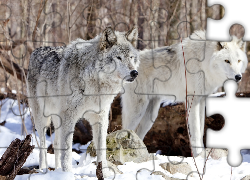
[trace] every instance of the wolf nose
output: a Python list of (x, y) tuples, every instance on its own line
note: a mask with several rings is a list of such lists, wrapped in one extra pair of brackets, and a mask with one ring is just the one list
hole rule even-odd
[(236, 81), (237, 81), (241, 80), (242, 76), (239, 74), (238, 73), (235, 77)]
[(136, 70), (132, 70), (130, 73), (130, 74), (132, 78), (136, 78), (138, 76), (138, 72)]

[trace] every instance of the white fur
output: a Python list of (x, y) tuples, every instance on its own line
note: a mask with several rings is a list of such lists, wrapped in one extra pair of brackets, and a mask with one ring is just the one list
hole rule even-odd
[[(184, 39), (182, 43), (175, 44), (169, 47), (163, 47), (152, 50), (144, 50), (140, 52), (140, 66), (138, 70), (139, 76), (134, 83), (125, 86), (125, 92), (122, 96), (122, 125), (123, 129), (130, 129), (135, 131), (142, 140), (152, 126), (158, 114), (161, 102), (165, 99), (186, 102), (186, 89), (185, 70), (182, 46), (183, 46), (185, 55), (187, 71), (187, 94), (189, 118), (188, 119), (193, 155), (197, 156), (203, 150), (203, 136), (205, 116), (205, 100), (206, 96), (216, 91), (218, 87), (222, 86), (224, 81), (229, 78), (234, 79), (237, 74), (241, 75), (245, 71), (247, 64), (247, 58), (245, 52), (245, 43), (235, 37), (233, 37), (231, 42), (221, 43), (205, 40), (205, 31), (196, 31), (191, 36), (192, 40), (189, 38)], [(230, 64), (224, 61), (229, 60)], [(163, 82), (155, 79), (161, 79)]]

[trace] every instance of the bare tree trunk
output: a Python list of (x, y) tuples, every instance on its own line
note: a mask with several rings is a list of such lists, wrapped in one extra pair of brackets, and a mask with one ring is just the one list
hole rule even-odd
[[(58, 42), (59, 41), (64, 42), (61, 40), (63, 36), (62, 29), (60, 26), (56, 28), (56, 36), (57, 34), (56, 38), (57, 37), (56, 41)], [(57, 0), (56, 3), (56, 8), (55, 6), (56, 12), (60, 13), (62, 10), (61, 9), (61, 5), (60, 7), (61, 3), (60, 5), (61, 1), (62, 0)], [(58, 18), (60, 18), (59, 15)], [(62, 23), (63, 25), (63, 20)]]
[(52, 33), (50, 31), (52, 27), (51, 26), (53, 18), (53, 13), (50, 13), (51, 5), (52, 7), (52, 2), (50, 1), (45, 1), (44, 9), (44, 13), (46, 17), (44, 22), (43, 25), (43, 30), (44, 34), (43, 39), (43, 46), (47, 46), (50, 45), (50, 46), (52, 45), (47, 43), (51, 42), (52, 37)]
[(150, 16), (151, 18), (149, 22), (150, 23), (149, 26), (151, 29), (151, 39), (150, 37), (151, 41), (151, 48), (153, 49), (158, 47), (159, 41), (158, 43), (159, 39), (158, 35), (159, 33), (158, 19), (159, 7), (160, 1), (158, 0), (152, 0), (151, 9), (150, 7), (151, 13), (150, 11), (151, 15)]
[[(179, 21), (178, 22), (179, 14), (179, 13), (181, 9), (181, 4), (182, 0), (172, 1), (169, 0), (166, 7), (170, 7), (167, 10), (167, 19), (166, 26), (167, 30), (166, 41), (166, 45), (170, 45), (176, 42), (177, 41), (172, 39), (176, 39), (177, 36), (179, 36), (178, 31), (180, 29), (177, 29)], [(173, 30), (174, 28), (174, 32)]]
[(138, 7), (137, 0), (132, 0), (131, 4), (130, 5), (130, 9), (129, 24), (132, 25), (138, 25), (138, 15), (139, 17)]
[(207, 1), (205, 0), (201, 0), (201, 29), (204, 30), (206, 29), (206, 17), (207, 19), (206, 11)]
[(168, 20), (168, 13), (167, 9), (161, 7), (168, 7), (169, 5), (169, 0), (165, 1), (161, 1), (158, 8), (159, 9), (157, 22), (158, 22), (158, 46), (164, 46), (166, 45), (166, 41), (168, 32), (168, 28), (167, 28), (169, 23)]
[(96, 25), (96, 20), (97, 16), (96, 11), (96, 5), (98, 2), (98, 0), (93, 0), (89, 8), (88, 7), (87, 23), (87, 40), (94, 38), (94, 37), (96, 33), (95, 29)]
[[(192, 19), (191, 20), (192, 27), (191, 28), (191, 32), (193, 32), (195, 30), (200, 29), (201, 25), (201, 11), (200, 0), (192, 0), (191, 16)], [(189, 33), (190, 35), (190, 32)]]
[(70, 24), (71, 16), (70, 9), (71, 9), (69, 0), (67, 0), (67, 27), (68, 39), (68, 43), (72, 42), (71, 41), (71, 28)]
[[(180, 21), (187, 21), (187, 6), (188, 2), (187, 4), (186, 0), (181, 0), (180, 10), (181, 8), (180, 17)], [(181, 38), (183, 38), (187, 37), (187, 23), (183, 23), (179, 24), (179, 25), (178, 29), (177, 29)]]
[(191, 29), (193, 25), (193, 20), (191, 19), (192, 17), (193, 3), (194, 2), (190, 0), (186, 0), (185, 4), (186, 3), (185, 7), (186, 15), (186, 22), (187, 20), (186, 25), (186, 34), (183, 36), (186, 37), (190, 35), (190, 31), (192, 31), (192, 29)]
[(136, 3), (136, 7), (138, 8), (137, 12), (138, 10), (138, 32), (139, 30), (138, 35), (139, 41), (138, 45), (138, 49), (142, 50), (142, 48), (143, 50), (145, 46), (144, 43), (146, 42), (143, 42), (144, 36), (143, 37), (144, 32), (143, 34), (144, 29), (143, 27), (145, 19), (145, 17), (143, 15), (143, 2), (142, 0), (138, 0)]

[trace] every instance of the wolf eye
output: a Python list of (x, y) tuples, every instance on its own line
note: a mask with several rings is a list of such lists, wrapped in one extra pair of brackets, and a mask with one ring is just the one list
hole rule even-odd
[(225, 60), (226, 63), (230, 63), (230, 61), (229, 60)]
[(242, 60), (238, 60), (238, 63), (242, 62), (240, 61)]
[(119, 56), (117, 56), (117, 59), (121, 60), (121, 57)]

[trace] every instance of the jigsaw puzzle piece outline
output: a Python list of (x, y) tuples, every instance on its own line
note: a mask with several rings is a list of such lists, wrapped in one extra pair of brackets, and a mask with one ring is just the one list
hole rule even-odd
[(11, 13), (11, 9), (7, 4), (1, 3), (0, 6), (6, 6), (9, 10), (9, 17), (8, 17), (4, 19), (0, 18), (0, 21), (4, 21), (8, 20), (11, 16), (12, 12)]
[[(210, 82), (206, 82), (208, 81), (207, 78), (210, 78), (211, 74), (211, 72), (208, 72), (204, 66), (204, 64), (202, 68), (202, 64), (199, 64), (198, 66), (200, 65), (200, 70), (198, 70), (195, 72), (190, 72), (192, 73), (196, 75), (197, 73), (201, 72), (203, 73), (203, 77), (200, 76), (199, 75), (197, 80), (202, 82), (194, 84), (197, 86), (203, 82), (203, 89), (201, 85), (200, 89), (200, 94), (198, 91), (198, 95), (203, 95), (202, 101), (203, 103), (204, 104), (204, 98), (214, 90), (213, 86), (209, 85), (209, 84)], [(210, 63), (205, 66), (209, 68), (213, 68), (216, 70), (217, 67), (214, 65), (212, 66), (210, 61), (212, 61), (213, 64), (215, 60), (211, 59), (211, 57), (215, 58), (217, 57), (213, 54), (211, 55), (212, 52), (209, 52), (209, 48), (210, 48), (210, 50), (213, 45), (216, 49), (216, 42), (210, 41), (206, 41), (205, 48), (205, 53), (204, 57), (206, 57), (207, 58), (202, 61), (200, 61), (196, 59), (191, 59), (187, 61), (186, 68), (188, 72), (190, 69), (191, 68), (196, 68), (196, 67), (189, 65), (188, 62), (197, 61), (197, 63)], [(218, 51), (222, 49), (223, 51), (225, 45), (228, 43), (224, 42), (221, 42), (223, 43), (217, 42), (217, 48), (219, 48)], [(197, 92), (194, 92), (195, 96), (197, 97)], [(206, 70), (208, 74), (207, 74), (202, 70)], [(206, 85), (205, 82), (207, 83), (208, 85), (209, 86), (204, 86)], [(218, 81), (217, 83), (219, 87), (219, 85)], [(238, 48), (240, 49), (240, 45)], [(204, 36), (203, 38), (200, 39), (204, 39)], [(204, 113), (201, 114), (205, 114), (205, 111)], [(211, 82), (213, 83), (215, 83), (215, 82)], [(206, 107), (204, 105), (202, 106)], [(204, 119), (203, 116), (202, 119)], [(201, 132), (203, 132), (202, 129)], [(208, 54), (207, 52), (208, 50)], [(208, 56), (209, 54), (209, 58)], [(217, 66), (219, 66), (218, 64)], [(187, 79), (189, 79), (188, 77)], [(210, 43), (212, 44), (209, 44)], [(219, 55), (219, 52), (218, 53)]]
[[(219, 148), (226, 148), (229, 150), (228, 159), (228, 164), (235, 167), (235, 166), (239, 166), (242, 162), (242, 157), (239, 150), (244, 149), (250, 149), (250, 145), (248, 148), (247, 146), (240, 143), (242, 141), (236, 141), (233, 137), (229, 138), (227, 137), (231, 134), (227, 131), (229, 131), (230, 127), (236, 128), (240, 125), (234, 121), (230, 121), (230, 123), (227, 119), (223, 128), (220, 132), (214, 132), (210, 130), (207, 130), (207, 133), (211, 135), (207, 141), (207, 147), (211, 146)], [(232, 106), (226, 106), (230, 110), (226, 112), (228, 113), (222, 112), (226, 119), (234, 118), (238, 117), (237, 114), (231, 112), (235, 112), (235, 108), (238, 108), (239, 103), (241, 108), (237, 110), (242, 110), (242, 112), (247, 112), (246, 107), (248, 99), (243, 99), (241, 98), (237, 99), (238, 102), (232, 100), (234, 96), (233, 97), (232, 91), (236, 92), (237, 90), (237, 86), (236, 81), (232, 82), (232, 80), (227, 80), (229, 81), (225, 81), (224, 86), (227, 93), (228, 91), (227, 98), (212, 98), (212, 97), (207, 99), (207, 103), (209, 106), (209, 108), (207, 108), (207, 114), (214, 114), (218, 113), (218, 107), (222, 107), (223, 103), (225, 107), (225, 102), (225, 101), (230, 102), (231, 101), (230, 105), (233, 103), (235, 107), (232, 110)], [(236, 144), (237, 144), (238, 152), (234, 146), (228, 146), (233, 143), (231, 142), (233, 141), (235, 145)], [(241, 118), (237, 118), (237, 122), (241, 120), (244, 125), (247, 121), (242, 120)], [(244, 138), (244, 130), (241, 130), (242, 133), (240, 137)], [(240, 126), (241, 129), (245, 127), (245, 128), (248, 126)], [(229, 111), (232, 114), (228, 115)], [(231, 94), (229, 91), (229, 89), (231, 89)], [(227, 136), (225, 134), (226, 132)]]
[[(73, 135), (74, 131), (69, 131), (66, 135), (65, 133), (61, 131), (62, 125), (62, 117), (56, 114), (45, 114), (44, 109), (43, 112), (43, 116), (46, 118), (51, 118), (55, 128), (55, 139), (53, 142), (54, 147), (54, 151), (59, 151), (57, 154), (55, 161), (56, 163), (56, 167), (60, 167), (61, 166), (59, 162), (61, 156), (65, 155), (65, 152), (63, 151), (68, 151), (66, 150), (72, 151), (72, 143), (70, 140), (70, 144), (67, 140), (64, 148), (61, 148), (64, 141), (63, 138), (57, 139), (60, 141), (56, 142), (56, 136), (61, 136), (63, 133), (66, 140), (67, 139), (69, 138), (73, 140)], [(46, 145), (44, 148), (40, 147), (41, 144), (40, 143), (38, 149), (41, 150), (42, 148), (43, 152), (41, 153), (45, 154), (43, 156), (45, 160), (45, 164), (46, 168), (42, 171), (45, 175), (48, 171), (47, 154), (47, 150)], [(88, 110), (83, 113), (82, 117), (84, 117), (85, 114), (90, 112), (94, 114), (100, 114), (104, 111), (101, 111), (101, 106), (99, 112), (92, 110)], [(108, 167), (103, 167), (103, 169), (108, 168), (111, 170), (106, 170), (104, 171), (111, 172), (111, 171), (115, 172), (115, 170), (113, 168), (106, 165)], [(45, 126), (43, 131), (44, 135), (46, 131), (49, 127), (50, 126)], [(97, 124), (101, 125), (103, 125), (99, 123), (101, 122), (97, 122), (91, 125), (92, 127)], [(103, 142), (103, 140), (98, 137), (98, 141), (101, 142)], [(43, 98), (41, 99), (45, 101), (47, 97)], [(54, 115), (58, 117), (56, 121)], [(72, 161), (72, 157), (68, 160)], [(41, 143), (41, 139), (42, 140), (40, 136), (39, 137)], [(46, 141), (46, 137), (43, 137), (44, 139)], [(97, 128), (99, 129), (100, 132), (101, 130), (101, 128)], [(114, 172), (114, 177), (115, 177), (115, 173)], [(58, 119), (59, 121), (58, 123), (57, 121)], [(72, 136), (72, 138), (70, 137), (68, 136)], [(97, 133), (100, 134), (101, 132)], [(102, 150), (101, 148), (98, 149)], [(105, 164), (102, 165), (105, 166)], [(45, 102), (44, 105), (46, 104)], [(41, 154), (40, 157), (41, 159)]]
[[(99, 99), (99, 110), (93, 109), (84, 111), (82, 116), (83, 116), (88, 113), (91, 112), (95, 114), (101, 114), (103, 113), (103, 109), (101, 107), (101, 99), (104, 97), (101, 97), (98, 93), (97, 99)], [(40, 97), (41, 98), (43, 99), (41, 100), (45, 100), (49, 98), (53, 98), (50, 96), (50, 97), (46, 95), (46, 92), (44, 92), (45, 96)], [(45, 112), (46, 111), (44, 108), (43, 113), (43, 115), (44, 117), (52, 115), (47, 113), (46, 114), (48, 114), (49, 115), (45, 115)], [(58, 123), (62, 125), (59, 127), (57, 128), (59, 129), (63, 128), (64, 124), (62, 123)], [(45, 86), (42, 86), (43, 90), (45, 91), (47, 90), (46, 84)], [(68, 85), (70, 85), (70, 89), (72, 86), (72, 84), (76, 84), (76, 83), (71, 81), (72, 82)], [(66, 142), (69, 147), (71, 147), (71, 142)], [(73, 91), (72, 97), (73, 96), (74, 98), (74, 94), (78, 92)], [(45, 80), (44, 81), (47, 85), (48, 81)], [(39, 97), (40, 96), (35, 96), (36, 99), (39, 98)], [(70, 136), (72, 136), (72, 134), (67, 134)], [(106, 164), (104, 161), (104, 166), (106, 166)], [(36, 84), (38, 83), (34, 82), (32, 82)], [(44, 107), (45, 105), (47, 103), (44, 103)], [(31, 77), (32, 79), (32, 75), (31, 73)], [(66, 137), (65, 135), (65, 139), (67, 139)], [(83, 89), (86, 90), (86, 89), (87, 88)], [(90, 95), (93, 96), (93, 95), (94, 94)], [(41, 104), (41, 103), (42, 102), (38, 103)], [(42, 82), (37, 82), (40, 83)], [(83, 102), (83, 97), (82, 100)], [(107, 113), (109, 112), (108, 110)], [(67, 158), (70, 159), (72, 158)], [(59, 96), (61, 96), (60, 94)], [(67, 94), (66, 96), (68, 96)], [(56, 97), (58, 97), (57, 95)], [(84, 100), (86, 100), (85, 98)], [(95, 104), (94, 106), (96, 106)], [(102, 129), (101, 127), (100, 129)], [(61, 139), (63, 139), (62, 137)], [(46, 159), (45, 157), (44, 159)], [(97, 112), (98, 111), (100, 112)], [(56, 131), (57, 133), (57, 130)], [(40, 133), (41, 135), (41, 132)], [(45, 151), (45, 148), (44, 149)], [(71, 152), (71, 149), (70, 150)]]
[[(56, 11), (46, 12), (46, 8), (43, 8), (43, 13), (44, 13), (46, 17), (45, 18), (45, 22), (46, 20), (47, 15), (53, 14), (54, 13), (60, 16), (59, 24), (58, 25), (54, 25), (53, 22), (55, 21), (52, 21), (51, 25), (46, 23), (45, 26), (47, 25), (53, 27), (51, 28), (59, 27), (57, 26), (61, 25), (62, 21), (63, 23), (63, 18), (61, 14), (60, 13)], [(46, 0), (43, 1), (44, 5), (42, 6), (46, 6), (46, 2), (47, 4)]]
[[(159, 158), (155, 157), (152, 162), (153, 162), (153, 169), (151, 170), (147, 168), (143, 168), (138, 170), (136, 174), (136, 179), (139, 180), (138, 178), (138, 174), (143, 170), (146, 170), (152, 173), (150, 175), (154, 174), (156, 175), (160, 175), (164, 178), (173, 178), (172, 175), (176, 175), (175, 173), (173, 174), (170, 172), (173, 171), (179, 170), (175, 169), (177, 170), (172, 170), (168, 171), (165, 166), (163, 169), (164, 164), (167, 163), (167, 162), (162, 162), (162, 163), (158, 165), (158, 163), (157, 162), (157, 167), (156, 169), (156, 164), (155, 160), (159, 160), (157, 159)], [(194, 176), (191, 174), (195, 173), (199, 174), (199, 177), (203, 177), (205, 175), (206, 171), (206, 154), (204, 153), (205, 158), (202, 159), (204, 159), (202, 164), (198, 164), (200, 168), (199, 169), (199, 170), (197, 168), (196, 160), (194, 165), (198, 171), (195, 170), (196, 171), (192, 171), (192, 170), (188, 173), (187, 173), (185, 169), (184, 172), (179, 172), (178, 177), (179, 178), (180, 178), (180, 174), (182, 174), (188, 178), (190, 176)], [(168, 162), (168, 164), (169, 163), (173, 165), (172, 169), (176, 164), (177, 166), (183, 164), (183, 163), (187, 163), (187, 167), (188, 166), (192, 169), (194, 168), (190, 166), (190, 162), (184, 162), (184, 156), (177, 157), (182, 159), (179, 160), (181, 161), (173, 161), (169, 158), (172, 156), (167, 156)], [(182, 147), (186, 147), (185, 146), (181, 146), (180, 149), (182, 152)], [(158, 167), (160, 165), (160, 172)], [(170, 147), (170, 151), (169, 152), (171, 151), (171, 147), (169, 146)], [(202, 171), (203, 172), (198, 172), (200, 171), (198, 170)], [(169, 176), (170, 173), (172, 176)], [(169, 167), (170, 169), (172, 168), (171, 167)], [(186, 159), (185, 161), (187, 161)], [(186, 172), (187, 174), (185, 174)]]
[[(149, 93), (145, 93), (145, 95), (149, 95)], [(164, 47), (164, 48), (169, 48), (169, 47)], [(171, 95), (174, 96), (176, 98), (176, 96), (175, 95)], [(151, 120), (152, 122), (154, 121)], [(141, 72), (139, 71), (139, 73)], [(140, 76), (138, 78), (140, 78)], [(150, 94), (151, 96), (152, 94)], [(145, 57), (144, 60), (145, 60)], [(139, 67), (139, 68), (141, 68)], [(164, 95), (166, 95), (164, 94)], [(145, 68), (145, 67), (144, 68)], [(138, 80), (138, 79), (137, 79)], [(197, 93), (197, 92), (196, 92)], [(197, 97), (197, 96), (196, 97)], [(126, 98), (125, 98), (126, 99)], [(151, 119), (152, 119), (152, 118)], [(138, 128), (137, 128), (138, 129)]]
[[(194, 93), (196, 97), (198, 96), (202, 97), (203, 101), (206, 96), (205, 95), (201, 96), (200, 95), (199, 93), (198, 95)], [(204, 59), (205, 55), (203, 55), (203, 57), (199, 59), (199, 58), (196, 60), (201, 60), (202, 61)], [(188, 96), (195, 96), (192, 94), (188, 94)], [(204, 113), (204, 120), (205, 118), (205, 111)], [(202, 175), (204, 175), (204, 172), (202, 172)], [(200, 147), (203, 149), (204, 149), (204, 147)], [(205, 53), (205, 50), (202, 51)], [(203, 83), (205, 83), (204, 80)], [(196, 74), (195, 72), (194, 74)], [(203, 87), (205, 87), (204, 85)], [(204, 110), (205, 110), (205, 109), (204, 108)], [(195, 172), (195, 171), (194, 170), (194, 172)], [(201, 174), (201, 173), (200, 172), (200, 174)]]
[[(52, 116), (58, 116), (60, 120), (61, 121), (56, 123), (55, 119), (54, 121), (52, 117), (53, 124), (58, 127), (55, 128), (56, 134), (56, 136), (64, 134), (65, 139), (67, 139), (68, 136), (72, 136), (72, 139), (71, 137), (69, 138), (73, 140), (73, 132), (75, 131), (71, 131), (67, 134), (65, 134), (61, 131), (61, 128), (64, 126), (62, 122), (61, 116), (56, 114), (50, 114), (46, 113), (45, 106), (46, 102), (44, 102), (50, 98), (58, 98), (58, 96), (52, 97), (54, 96), (45, 96), (43, 97), (34, 97), (39, 99), (41, 99), (40, 102), (41, 105), (41, 101), (44, 101), (43, 117), (48, 118)], [(71, 147), (70, 152), (72, 148), (71, 146), (72, 142), (70, 140), (70, 144), (68, 141), (64, 149), (59, 148), (56, 150), (57, 145), (62, 144), (64, 143), (63, 138), (62, 138), (58, 141), (62, 141), (61, 143), (57, 142), (54, 143), (58, 144), (55, 146), (55, 151), (60, 150), (58, 151), (67, 150)], [(87, 110), (83, 113), (82, 117), (84, 117), (85, 114), (90, 112), (98, 114), (102, 113), (101, 109), (101, 98), (99, 95), (99, 112), (97, 111), (91, 110)], [(46, 152), (47, 148), (45, 147), (43, 148), (43, 152), (46, 165)], [(56, 159), (56, 164), (60, 164), (57, 161), (59, 160), (61, 155), (57, 154), (60, 156)], [(44, 128), (44, 131), (47, 127), (46, 125)], [(41, 149), (41, 147), (39, 147), (40, 151)], [(46, 83), (48, 82), (46, 81), (45, 81)], [(69, 95), (64, 96), (65, 97)], [(75, 127), (74, 125), (73, 129)], [(41, 159), (41, 154), (40, 157)], [(71, 161), (72, 157), (70, 160)], [(42, 132), (44, 133), (46, 132)], [(59, 133), (61, 134), (58, 134)], [(47, 165), (46, 166), (47, 168)]]
[[(163, 95), (163, 94), (167, 96), (174, 96), (176, 100), (176, 98), (175, 95), (166, 94), (162, 93), (154, 93), (154, 89), (155, 85), (157, 82), (158, 80), (158, 85), (160, 82), (164, 83), (168, 81), (172, 76), (172, 71), (168, 64), (169, 63), (171, 63), (171, 60), (166, 60), (170, 62), (165, 62), (163, 61), (167, 59), (160, 60), (160, 62), (158, 62), (155, 60), (159, 58), (155, 58), (154, 54), (156, 54), (158, 53), (154, 51), (162, 51), (165, 49), (166, 51), (171, 53), (171, 46), (166, 46), (158, 48), (157, 46), (155, 49), (155, 44), (153, 43), (158, 42), (162, 40), (155, 40), (154, 37), (153, 31), (159, 29), (159, 27), (153, 28), (154, 25), (158, 23), (159, 22), (151, 21), (150, 30), (151, 37), (150, 41), (152, 44), (151, 43), (151, 48), (147, 50), (147, 49), (142, 50), (146, 53), (145, 51), (150, 51), (151, 49), (151, 55), (148, 55), (147, 57), (148, 59), (148, 56), (152, 56), (153, 60), (153, 68), (156, 70), (164, 72), (165, 70), (165, 75), (161, 75), (165, 77), (169, 77), (162, 80), (162, 79), (156, 76), (157, 77), (153, 78), (152, 92), (136, 92), (136, 90), (138, 86), (138, 81), (136, 80), (137, 81), (137, 85), (135, 89), (135, 93), (139, 95), (139, 94), (142, 95), (146, 94), (151, 95), (155, 94), (156, 95)], [(192, 24), (187, 21), (181, 21), (177, 26), (177, 30), (178, 38), (174, 38), (171, 40), (176, 40), (181, 39), (182, 33), (180, 30), (181, 26), (181, 25), (190, 24), (188, 25)], [(140, 66), (139, 67), (140, 69)]]
[[(243, 0), (241, 0), (236, 2), (234, 1), (227, 1), (227, 3), (224, 2), (226, 1), (218, 0), (208, 0), (207, 5), (211, 7), (212, 5), (216, 4), (220, 4), (221, 7), (223, 7), (225, 12), (223, 17), (222, 17), (220, 21), (215, 20), (211, 19), (211, 17), (207, 19), (207, 38), (213, 40), (228, 41), (231, 39), (228, 39), (229, 31), (228, 31), (232, 25), (236, 23), (240, 24), (246, 28), (245, 34), (244, 38), (248, 41), (250, 40), (249, 30), (250, 28), (245, 17), (248, 17), (248, 13), (247, 6), (243, 5), (247, 2)], [(232, 13), (234, 9), (238, 9), (240, 8), (242, 10), (237, 13)]]
[[(192, 171), (187, 176), (190, 176), (192, 173), (198, 173), (198, 171), (200, 176), (204, 176), (205, 173), (206, 172), (206, 169), (205, 170), (206, 166), (205, 165), (206, 165), (206, 151), (201, 155), (200, 156), (203, 157), (203, 161), (201, 162), (199, 161), (199, 167), (196, 172), (196, 170), (195, 171)], [(140, 172), (140, 170), (147, 170), (147, 171), (151, 172), (151, 174), (150, 175), (152, 175), (152, 173), (154, 173), (154, 172), (157, 173), (158, 171), (155, 171), (156, 169), (155, 169), (155, 162), (153, 162), (154, 163), (154, 167), (153, 170), (147, 168), (142, 168), (142, 169), (138, 170), (137, 174), (136, 174), (136, 177), (137, 177), (138, 173)], [(169, 161), (169, 163), (178, 165), (179, 164), (183, 162), (184, 159), (184, 156), (182, 156), (182, 158), (180, 162), (175, 162), (170, 159), (170, 156), (167, 155), (168, 161)], [(182, 153), (183, 154), (184, 151), (183, 151), (183, 147), (185, 149), (187, 145), (184, 145), (180, 147), (179, 148)], [(168, 154), (171, 152), (172, 149), (171, 147), (172, 147), (167, 145), (167, 147), (169, 147), (169, 151)], [(157, 175), (162, 175), (164, 177), (164, 175), (163, 174), (165, 174), (165, 176), (170, 177), (168, 176), (169, 175), (164, 173), (162, 174), (162, 173), (161, 174), (157, 174)], [(170, 126), (167, 126), (167, 128), (170, 128)], [(148, 145), (147, 148), (151, 148)], [(159, 146), (158, 149), (161, 149)], [(204, 150), (204, 147), (201, 147)], [(164, 148), (166, 147), (164, 146)], [(167, 172), (166, 170), (165, 172)], [(189, 147), (189, 145), (188, 146)], [(168, 124), (168, 123), (167, 123)], [(204, 157), (203, 156), (204, 156)]]
[[(11, 46), (11, 53), (15, 60), (16, 59), (24, 59), (22, 58), (26, 57), (27, 53), (27, 43), (30, 42), (43, 42), (43, 43), (46, 41), (38, 41), (26, 40), (22, 42), (21, 41), (17, 41), (17, 42), (10, 39), (10, 40), (14, 46)], [(14, 54), (13, 49), (17, 46), (15, 45), (20, 45), (21, 43), (21, 45), (23, 44), (25, 48), (25, 55), (22, 55), (22, 57), (19, 57)], [(15, 101), (12, 103), (11, 110), (15, 115), (22, 116), (24, 116), (26, 114), (27, 110), (26, 108), (26, 111), (24, 113), (18, 114), (14, 113), (14, 109), (12, 109), (13, 106)], [(47, 15), (50, 13), (45, 13), (45, 8), (43, 12), (46, 14), (44, 15)], [(23, 65), (19, 66), (21, 65), (18, 66), (23, 67)], [(7, 4), (6, 6), (8, 7)], [(54, 43), (53, 41), (52, 43)]]
[[(82, 92), (83, 96), (93, 96), (112, 95), (117, 95), (120, 91), (118, 91), (114, 93), (106, 93), (105, 91), (105, 87), (103, 90), (101, 87), (100, 80), (103, 79), (103, 76), (107, 76), (109, 79), (112, 75), (113, 72), (115, 77), (116, 76), (118, 75), (114, 73), (121, 73), (119, 72), (114, 72), (116, 71), (119, 64), (113, 59), (111, 63), (112, 67), (111, 68), (110, 62), (106, 62), (104, 61), (106, 57), (102, 53), (98, 51), (97, 53), (100, 54), (97, 56), (98, 58), (96, 62), (98, 63), (92, 65), (94, 66), (102, 68), (96, 72), (95, 76), (97, 80), (96, 86), (98, 86), (99, 92), (100, 93), (94, 94), (93, 95), (92, 91), (87, 93), (84, 91), (90, 89), (87, 85), (88, 83), (83, 80), (79, 79), (79, 81), (83, 81), (84, 87)], [(88, 46), (103, 46), (103, 45), (107, 40), (98, 40), (98, 39), (95, 41), (96, 38), (90, 40), (84, 41), (86, 40), (79, 39), (77, 43), (76, 40), (74, 45), (73, 43), (74, 50), (82, 49), (82, 45), (83, 46), (88, 49)], [(124, 36), (124, 38), (128, 41), (134, 46), (136, 46), (136, 41), (133, 36), (137, 36), (137, 27), (135, 26), (127, 32)], [(71, 61), (70, 56), (71, 55), (66, 52), (64, 53), (65, 48), (63, 51), (63, 58), (66, 60)], [(121, 88), (119, 88), (124, 90), (124, 86), (128, 75), (124, 76), (121, 82)], [(135, 59), (138, 58), (136, 52), (130, 52), (133, 53), (131, 56), (135, 58)], [(111, 31), (114, 33), (115, 37), (113, 37), (113, 41), (114, 41), (118, 40), (113, 30)], [(108, 28), (109, 28), (113, 29), (109, 25), (104, 31), (105, 34), (107, 32)], [(127, 51), (127, 49), (122, 49), (121, 47), (121, 51)], [(83, 56), (87, 53), (85, 52), (81, 55)], [(126, 23), (120, 22), (126, 25), (129, 27)], [(89, 61), (88, 57), (85, 61)], [(104, 35), (102, 35), (102, 39), (104, 38)], [(96, 83), (91, 81), (93, 87), (93, 83)], [(66, 48), (71, 48), (67, 46)], [(112, 39), (108, 40), (112, 41)], [(84, 45), (82, 44), (86, 44), (86, 46)], [(105, 70), (108, 69), (108, 71)], [(72, 80), (74, 79), (73, 77)]]
[[(45, 152), (45, 162), (47, 167), (47, 160), (46, 159), (47, 159), (47, 155), (46, 155), (47, 153)], [(11, 52), (14, 58), (19, 58), (14, 55), (11, 48)], [(60, 129), (60, 125), (59, 125), (59, 127), (56, 128), (56, 129)], [(44, 150), (47, 150), (47, 148), (44, 148)], [(41, 147), (38, 148), (41, 150)], [(45, 98), (49, 98), (45, 96)], [(48, 116), (52, 116), (52, 114)], [(27, 41), (25, 41), (25, 44)], [(46, 14), (45, 11), (44, 12)], [(43, 114), (46, 117), (45, 115)], [(42, 137), (39, 137), (42, 138)], [(59, 124), (61, 124), (59, 123)], [(44, 129), (44, 130), (46, 130)], [(37, 42), (37, 41), (36, 41)], [(14, 42), (15, 43), (15, 42)], [(27, 50), (27, 49), (26, 49)], [(23, 57), (22, 57), (23, 58)], [(29, 97), (30, 98), (30, 97)], [(45, 99), (44, 100), (45, 100)], [(12, 104), (13, 105), (13, 104)], [(54, 115), (54, 114), (53, 114)], [(45, 127), (46, 128), (46, 127)], [(39, 146), (39, 145), (38, 145)], [(46, 171), (47, 172), (47, 171)]]
[[(160, 70), (165, 71), (165, 74), (167, 75), (161, 75), (169, 78), (166, 78), (162, 80), (162, 78), (158, 78), (156, 75), (153, 79), (153, 81), (152, 92), (139, 92), (141, 91), (136, 92), (136, 90), (138, 87), (138, 81), (135, 89), (135, 93), (138, 94), (143, 94), (154, 95), (152, 94), (159, 95), (168, 95), (172, 96), (170, 94), (158, 93), (154, 93), (154, 88), (156, 83), (162, 82), (163, 83), (167, 82), (171, 77), (172, 75), (172, 71), (169, 65), (167, 65), (171, 63), (171, 60), (167, 60), (167, 63), (166, 63), (164, 58), (158, 62), (157, 61), (156, 59), (159, 59), (154, 57), (154, 54), (157, 54), (157, 51), (164, 51), (164, 49), (168, 52), (172, 53), (171, 52), (171, 48), (174, 46), (163, 46), (165, 47), (155, 48), (155, 49), (143, 50), (146, 54), (146, 51), (150, 51), (151, 50), (151, 55), (149, 55), (145, 58), (148, 58), (148, 56), (152, 56), (153, 60), (153, 68), (157, 70), (159, 69)], [(183, 21), (179, 23), (177, 27), (178, 28), (177, 31), (179, 35), (180, 38), (181, 36), (181, 31), (179, 30), (181, 23), (182, 25), (189, 24), (190, 26), (190, 23), (186, 21)], [(202, 62), (205, 56), (205, 55), (203, 57), (197, 58), (196, 59)], [(186, 63), (187, 64), (192, 58), (189, 58)], [(158, 41), (153, 40), (152, 43)], [(196, 72), (192, 74), (196, 74), (198, 72)], [(202, 51), (205, 53), (204, 50)], [(148, 81), (145, 82), (148, 83)], [(157, 82), (158, 80), (159, 82)], [(152, 28), (151, 29), (152, 31)], [(139, 67), (140, 69), (140, 66)], [(165, 69), (162, 69), (163, 68)]]

